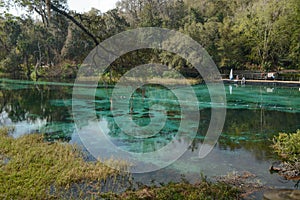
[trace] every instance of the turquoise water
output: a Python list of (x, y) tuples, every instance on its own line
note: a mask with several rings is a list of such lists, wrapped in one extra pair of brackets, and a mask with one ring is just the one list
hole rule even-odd
[[(209, 94), (205, 85), (192, 86), (198, 98), (200, 113), (200, 120), (197, 134), (194, 140), (190, 133), (191, 127), (187, 126), (182, 129), (185, 135), (185, 142), (193, 141), (188, 150), (174, 163), (168, 167), (155, 172), (136, 175), (136, 179), (146, 182), (153, 179), (163, 183), (172, 180), (179, 180), (182, 174), (193, 182), (202, 173), (210, 177), (226, 174), (235, 171), (248, 171), (257, 175), (258, 181), (271, 186), (284, 187), (293, 187), (293, 182), (284, 183), (277, 175), (269, 175), (268, 168), (276, 158), (270, 149), (271, 139), (279, 132), (294, 132), (300, 128), (300, 93), (299, 88), (269, 87), (263, 86), (244, 86), (226, 85), (227, 105), (227, 112), (226, 121), (221, 135), (212, 152), (204, 159), (198, 159), (198, 153), (209, 126), (211, 113), (211, 106)], [(94, 102), (88, 102), (81, 99), (72, 99), (73, 84), (67, 83), (40, 82), (22, 81), (6, 79), (0, 79), (0, 126), (15, 126), (14, 137), (36, 132), (46, 134), (47, 140), (60, 140), (68, 142), (81, 144), (81, 140), (76, 131), (75, 127), (80, 128), (87, 127), (96, 129), (92, 125), (88, 125), (85, 117), (77, 113), (72, 113), (72, 103), (79, 108), (79, 112), (86, 113), (90, 109), (94, 110), (100, 125), (110, 138), (111, 142), (123, 150), (136, 153), (156, 151), (169, 143), (176, 135), (182, 116), (178, 100), (174, 94), (166, 88), (155, 85), (149, 85), (137, 90), (132, 96), (129, 102), (128, 109), (134, 122), (141, 126), (147, 126), (150, 122), (150, 116), (163, 117), (162, 113), (167, 115), (166, 122), (162, 128), (157, 134), (147, 138), (137, 138), (124, 133), (115, 121), (116, 117), (124, 115), (121, 111), (114, 117), (112, 112), (115, 103), (111, 101), (112, 87), (102, 85), (97, 88)], [(89, 95), (89, 88), (79, 84), (81, 88), (78, 92), (83, 96)], [(74, 115), (80, 116), (80, 124), (74, 124)], [(156, 104), (162, 105), (165, 109), (149, 109)], [(105, 149), (104, 154), (110, 155), (113, 149)], [(189, 118), (190, 124), (194, 124), (193, 118)], [(184, 87), (175, 88), (184, 92)], [(160, 161), (151, 161), (152, 165)], [(194, 110), (189, 110), (192, 116)], [(152, 128), (158, 127), (159, 123)]]

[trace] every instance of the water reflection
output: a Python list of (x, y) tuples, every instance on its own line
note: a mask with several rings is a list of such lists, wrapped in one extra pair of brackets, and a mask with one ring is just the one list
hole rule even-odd
[[(257, 86), (229, 87), (227, 98), (227, 116), (223, 131), (214, 151), (205, 161), (197, 161), (198, 152), (207, 131), (211, 115), (210, 109), (211, 105), (209, 95), (206, 87), (202, 85), (194, 86), (199, 102), (200, 110), (200, 120), (197, 134), (185, 155), (175, 164), (171, 166), (172, 170), (179, 170), (183, 172), (185, 167), (198, 173), (202, 169), (206, 169), (207, 173), (213, 173), (213, 169), (221, 171), (222, 166), (225, 170), (238, 169), (239, 160), (235, 156), (247, 159), (240, 161), (240, 168), (245, 168), (248, 164), (255, 169), (267, 166), (274, 155), (269, 147), (271, 143), (270, 139), (279, 132), (293, 132), (300, 128), (300, 97), (299, 88), (270, 88)], [(6, 82), (2, 80), (0, 84), (0, 125), (4, 126), (11, 125), (17, 127), (14, 136), (19, 136), (25, 133), (39, 132), (45, 133), (50, 140), (58, 139), (68, 141), (79, 142), (79, 138), (73, 135), (75, 129), (71, 113), (72, 101), (72, 85), (43, 85), (30, 83), (24, 84), (17, 81)], [(148, 125), (151, 114), (150, 107), (154, 104), (158, 103), (166, 108), (167, 122), (158, 135), (145, 139), (135, 138), (124, 133), (117, 125), (111, 112), (114, 107), (114, 102), (111, 98), (112, 88), (97, 88), (95, 102), (85, 102), (79, 99), (73, 99), (73, 103), (80, 106), (82, 112), (95, 108), (99, 123), (95, 125), (88, 124), (83, 117), (79, 128), (89, 128), (93, 129), (97, 126), (101, 127), (114, 144), (127, 151), (136, 152), (150, 152), (162, 148), (175, 137), (182, 117), (176, 97), (165, 89), (157, 86), (146, 86), (141, 89), (137, 90), (130, 100), (131, 104), (127, 107), (134, 122), (140, 125)], [(182, 144), (190, 142), (189, 127), (186, 127), (185, 134)], [(87, 88), (82, 88), (81, 95), (83, 96), (88, 94)], [(184, 88), (177, 88), (184, 91)], [(110, 149), (106, 149), (106, 154)]]
[(267, 92), (269, 93), (273, 93), (274, 92), (274, 88), (267, 88)]
[(229, 93), (231, 96), (232, 92), (232, 85), (229, 85)]
[(71, 137), (69, 130), (65, 130), (64, 126), (57, 127), (57, 125), (64, 123), (68, 126), (72, 122), (67, 106), (55, 107), (51, 105), (51, 99), (62, 99), (71, 97), (71, 95), (67, 92), (72, 90), (67, 87), (40, 85), (23, 85), (11, 83), (7, 83), (1, 83), (0, 98), (0, 125), (5, 126), (15, 126), (15, 131), (14, 136), (16, 137), (23, 134), (36, 132), (51, 133), (54, 138), (59, 138), (53, 134), (60, 135), (62, 139), (67, 140)]
[(4, 112), (0, 113), (0, 124), (4, 126), (10, 126), (14, 127), (14, 132), (13, 136), (15, 137), (19, 137), (25, 134), (33, 133), (34, 132), (41, 129), (47, 124), (47, 120), (45, 119), (39, 119), (41, 118), (23, 120), (15, 122), (12, 121), (10, 117), (9, 119), (9, 115), (6, 111), (2, 111)]
[[(270, 88), (258, 87), (247, 87), (243, 88), (239, 87), (235, 89), (227, 99), (228, 107), (226, 122), (220, 142), (224, 146), (231, 149), (240, 148), (242, 142), (253, 141), (257, 141), (268, 138), (280, 131), (293, 131), (299, 128), (300, 98), (298, 93), (292, 88), (279, 88), (276, 90), (272, 89), (272, 94), (267, 93)], [(74, 131), (72, 115), (70, 114), (72, 102), (71, 97), (72, 88), (68, 86), (59, 86), (39, 85), (29, 84), (24, 86), (17, 83), (5, 83), (1, 83), (0, 98), (0, 123), (3, 125), (9, 125), (24, 126), (24, 132), (44, 131), (53, 135), (58, 134), (62, 137), (70, 138)], [(132, 119), (139, 125), (144, 126), (148, 124), (151, 116), (150, 107), (158, 103), (164, 107), (168, 118), (167, 124), (157, 137), (163, 145), (169, 141), (176, 133), (182, 116), (181, 115), (177, 100), (173, 93), (165, 90), (167, 89), (151, 86), (137, 90), (130, 100), (131, 103), (129, 109)], [(110, 136), (116, 138), (123, 138), (129, 141), (129, 137), (120, 130), (114, 120), (111, 111), (113, 108), (113, 101), (110, 97), (112, 88), (101, 88), (97, 90), (95, 102), (96, 113), (99, 118), (105, 117), (107, 121)], [(205, 86), (201, 85), (194, 87), (200, 103), (201, 117), (198, 134), (196, 138), (200, 143), (207, 130), (210, 118), (210, 108), (211, 106), (208, 93)], [(74, 100), (73, 103), (80, 105), (83, 111), (94, 105), (78, 100)], [(82, 94), (86, 94), (86, 89), (82, 88)], [(230, 85), (229, 93), (234, 88)], [(161, 140), (162, 137), (167, 140)], [(20, 130), (18, 134), (22, 134)]]

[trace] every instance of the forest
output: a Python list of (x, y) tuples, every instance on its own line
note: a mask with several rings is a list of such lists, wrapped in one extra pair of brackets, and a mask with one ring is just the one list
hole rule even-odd
[[(0, 74), (7, 74), (19, 77), (58, 77), (63, 78), (74, 77), (80, 65), (91, 50), (104, 40), (118, 33), (140, 27), (160, 27), (178, 31), (188, 35), (204, 47), (219, 68), (224, 69), (257, 70), (264, 71), (288, 69), (300, 70), (300, 0), (294, 0), (121, 0), (116, 4), (116, 8), (103, 13), (96, 8), (92, 8), (89, 12), (79, 13), (69, 9), (67, 0), (1, 0), (0, 5), (1, 10), (0, 17)], [(126, 68), (151, 62), (160, 63), (177, 70), (187, 70), (193, 68), (188, 62), (180, 57), (167, 52), (150, 49), (142, 49), (124, 55), (110, 66), (110, 73), (115, 75), (122, 74)], [(26, 13), (19, 16), (10, 15), (10, 10), (16, 6), (25, 9)]]

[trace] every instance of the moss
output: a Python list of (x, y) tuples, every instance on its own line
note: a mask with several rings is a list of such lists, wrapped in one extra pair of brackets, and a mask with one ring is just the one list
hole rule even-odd
[[(10, 130), (6, 128), (0, 130), (0, 169), (0, 199), (44, 199), (56, 196), (55, 192), (50, 194), (51, 188), (56, 188), (56, 190), (67, 190), (75, 183), (94, 181), (102, 182), (109, 178), (116, 177), (122, 173), (107, 167), (104, 163), (98, 162), (85, 162), (83, 154), (77, 146), (63, 143), (49, 143), (45, 142), (43, 135), (33, 134), (23, 136), (17, 139), (12, 138), (9, 134)], [(116, 162), (120, 168), (126, 168), (127, 164), (120, 162)]]

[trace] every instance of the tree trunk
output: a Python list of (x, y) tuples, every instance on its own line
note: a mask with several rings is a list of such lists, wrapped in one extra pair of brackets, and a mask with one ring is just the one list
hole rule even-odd
[(39, 56), (37, 60), (37, 62), (34, 69), (36, 76), (36, 82), (38, 80), (39, 76), (38, 72), (38, 68), (41, 66), (42, 58), (42, 54), (41, 49), (39, 41), (37, 45), (38, 45)]
[(61, 56), (62, 58), (66, 58), (68, 54), (68, 48), (70, 47), (68, 47), (71, 43), (73, 39), (73, 35), (72, 24), (69, 24), (68, 29), (68, 31), (64, 45), (61, 51)]
[(79, 22), (72, 16), (70, 15), (66, 12), (62, 10), (61, 10), (55, 6), (51, 3), (50, 2), (51, 9), (60, 14), (64, 16), (68, 19), (70, 20), (77, 26), (88, 36), (94, 41), (96, 47), (99, 43), (96, 37), (90, 32)]
[(50, 0), (46, 0), (47, 13), (49, 21), (50, 21), (51, 15), (51, 1)]
[(28, 59), (28, 55), (25, 55), (25, 63), (27, 70), (27, 78), (30, 79), (31, 71)]
[(41, 66), (41, 62), (38, 58), (37, 61), (37, 62), (34, 69), (36, 77), (35, 78), (36, 82), (37, 81), (39, 77), (38, 70), (39, 66)]

